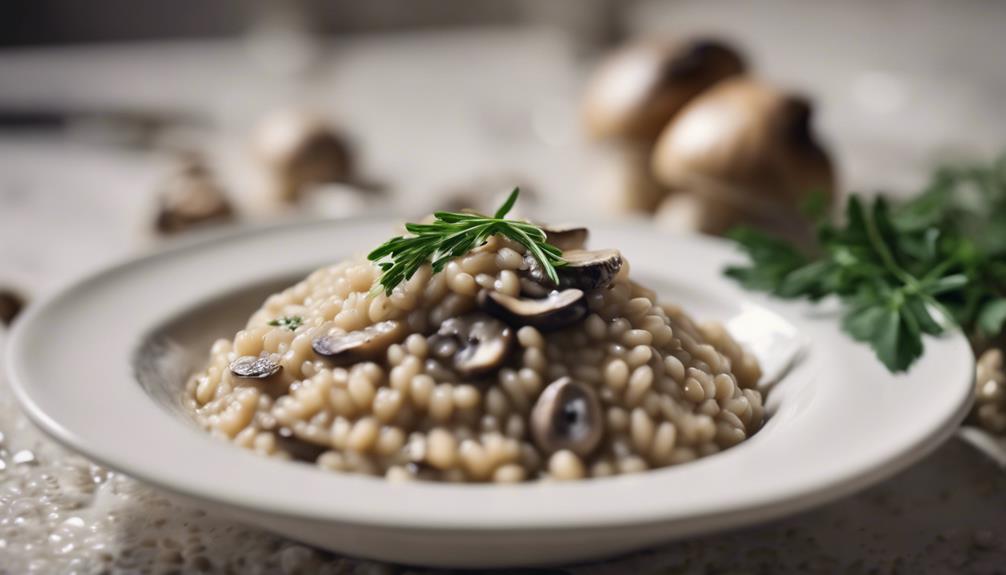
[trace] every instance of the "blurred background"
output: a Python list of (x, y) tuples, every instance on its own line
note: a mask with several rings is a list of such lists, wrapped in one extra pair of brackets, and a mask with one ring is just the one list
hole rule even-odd
[[(779, 107), (796, 109), (797, 125), (829, 169), (799, 184), (833, 191), (916, 190), (936, 163), (959, 158), (987, 159), (1003, 145), (1006, 74), (1000, 61), (1005, 45), (1006, 4), (986, 1), (885, 0), (805, 3), (794, 1), (513, 0), (494, 2), (451, 0), (328, 2), (313, 0), (195, 1), (41, 0), (3, 3), (0, 12), (0, 282), (34, 291), (202, 222), (247, 222), (299, 214), (342, 216), (370, 211), (415, 216), (438, 206), (483, 208), (514, 184), (525, 187), (524, 211), (572, 219), (600, 214), (653, 215), (670, 226), (717, 229), (724, 224), (690, 201), (661, 205), (697, 169), (724, 175), (731, 202), (749, 195), (751, 175), (731, 173), (731, 156), (762, 166), (791, 160), (744, 156), (744, 137), (772, 149), (759, 123)], [(706, 94), (717, 81), (748, 77), (758, 86), (740, 89), (739, 113), (752, 116), (740, 131), (693, 130), (670, 144), (665, 175), (652, 172), (657, 141), (681, 108)], [(786, 188), (798, 167), (766, 167), (765, 185)], [(735, 70), (715, 70), (721, 48), (739, 59)], [(696, 152), (680, 149), (712, 133)]]

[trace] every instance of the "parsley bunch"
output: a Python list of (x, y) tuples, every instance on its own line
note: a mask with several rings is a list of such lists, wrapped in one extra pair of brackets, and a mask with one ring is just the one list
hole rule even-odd
[(725, 273), (750, 289), (768, 292), (783, 298), (817, 301), (829, 296), (837, 296), (843, 304), (842, 328), (855, 339), (870, 345), (880, 360), (892, 371), (906, 371), (923, 352), (923, 334), (937, 335), (956, 325), (975, 339), (991, 338), (1001, 333), (1006, 323), (1006, 156), (990, 165), (949, 167), (938, 170), (919, 197), (893, 206), (883, 196), (867, 199), (854, 195), (847, 200), (843, 224), (818, 223), (817, 244), (810, 251), (751, 229), (737, 229), (730, 235), (749, 256), (750, 265), (729, 267)]
[(434, 222), (427, 224), (406, 223), (405, 228), (413, 236), (392, 238), (371, 252), (367, 259), (377, 262), (382, 271), (378, 282), (388, 295), (400, 282), (410, 279), (422, 265), (431, 261), (433, 273), (440, 273), (451, 259), (458, 257), (483, 244), (490, 237), (497, 234), (505, 236), (524, 246), (537, 259), (546, 275), (554, 282), (558, 284), (558, 276), (555, 268), (565, 264), (560, 249), (548, 243), (545, 232), (539, 227), (526, 222), (504, 219), (519, 198), (519, 188), (515, 188), (503, 204), (492, 217), (474, 213), (434, 212)]

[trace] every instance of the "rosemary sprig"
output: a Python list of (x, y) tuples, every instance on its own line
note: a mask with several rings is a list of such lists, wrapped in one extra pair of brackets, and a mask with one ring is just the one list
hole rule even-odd
[(523, 221), (504, 219), (519, 198), (519, 188), (515, 188), (492, 217), (479, 214), (450, 212), (434, 212), (434, 222), (427, 224), (406, 223), (405, 228), (412, 235), (392, 238), (371, 252), (367, 259), (377, 262), (382, 271), (378, 283), (388, 295), (400, 283), (411, 278), (422, 265), (431, 261), (433, 273), (440, 273), (451, 259), (458, 257), (483, 244), (493, 235), (502, 235), (522, 245), (537, 259), (545, 273), (553, 282), (558, 283), (556, 268), (566, 264), (561, 255), (561, 250), (548, 243), (546, 233), (539, 227)]

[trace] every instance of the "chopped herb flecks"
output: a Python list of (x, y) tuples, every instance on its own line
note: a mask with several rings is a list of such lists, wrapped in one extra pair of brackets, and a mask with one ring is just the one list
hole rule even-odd
[(282, 327), (292, 331), (294, 331), (303, 324), (303, 318), (299, 316), (284, 316), (272, 320), (268, 322), (268, 325), (278, 327)]

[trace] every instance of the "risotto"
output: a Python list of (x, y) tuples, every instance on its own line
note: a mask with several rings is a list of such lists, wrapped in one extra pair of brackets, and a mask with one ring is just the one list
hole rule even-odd
[(428, 263), (388, 293), (374, 289), (382, 268), (362, 258), (319, 269), (299, 283), (269, 297), (233, 339), (220, 339), (212, 346), (208, 366), (190, 379), (185, 393), (198, 421), (212, 434), (264, 455), (308, 461), (328, 470), (378, 475), (395, 480), (421, 479), (460, 482), (517, 482), (535, 479), (570, 480), (636, 472), (688, 462), (734, 446), (758, 431), (763, 419), (759, 365), (717, 324), (698, 324), (676, 306), (658, 303), (653, 292), (631, 280), (629, 264), (617, 250), (583, 250), (587, 234), (583, 228), (545, 229), (549, 242), (564, 250), (558, 284), (549, 279), (524, 245), (497, 234), (435, 272)]

